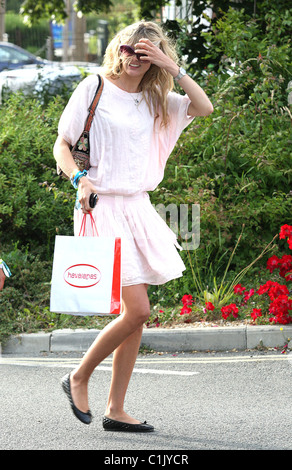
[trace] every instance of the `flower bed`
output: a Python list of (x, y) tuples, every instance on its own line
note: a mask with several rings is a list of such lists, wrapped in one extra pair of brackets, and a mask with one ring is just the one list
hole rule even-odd
[[(239, 319), (239, 309), (243, 307), (248, 311), (247, 318), (252, 323), (258, 323), (261, 318), (262, 323), (277, 324), (288, 324), (292, 323), (292, 300), (288, 286), (292, 279), (292, 256), (285, 254), (280, 258), (274, 255), (269, 258), (266, 266), (270, 273), (279, 270), (279, 275), (285, 282), (285, 284), (270, 280), (256, 288), (252, 288), (248, 290), (243, 285), (239, 283), (233, 286), (233, 298), (237, 299), (233, 302), (219, 307), (210, 301), (206, 301), (203, 310), (204, 314), (211, 312), (214, 317), (220, 312), (222, 318), (225, 320), (232, 318)], [(195, 300), (191, 294), (187, 294), (182, 297), (183, 308), (181, 308), (180, 315), (188, 315), (192, 314), (195, 306), (197, 307)], [(292, 249), (292, 225), (285, 224), (280, 228), (279, 239), (286, 239), (290, 249)], [(258, 296), (264, 296), (264, 301), (260, 304), (266, 304), (265, 312), (263, 307), (259, 308), (255, 307), (247, 309), (249, 300), (253, 298), (253, 304), (257, 304)]]

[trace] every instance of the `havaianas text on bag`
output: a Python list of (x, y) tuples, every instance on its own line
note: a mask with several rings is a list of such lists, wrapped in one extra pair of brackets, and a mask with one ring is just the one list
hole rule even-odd
[(101, 278), (101, 274), (98, 268), (92, 265), (86, 264), (78, 264), (71, 266), (65, 270), (64, 275), (64, 279), (66, 283), (73, 287), (80, 288), (85, 288), (92, 287), (98, 283)]

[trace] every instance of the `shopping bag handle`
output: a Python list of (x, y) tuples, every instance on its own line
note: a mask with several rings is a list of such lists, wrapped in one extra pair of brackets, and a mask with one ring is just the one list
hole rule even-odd
[(97, 237), (98, 235), (99, 237), (95, 221), (93, 217), (91, 212), (88, 213), (90, 214), (84, 214), (82, 220), (80, 229), (79, 236), (85, 236), (86, 224), (86, 216), (88, 215), (90, 216), (92, 232), (94, 237), (94, 231)]

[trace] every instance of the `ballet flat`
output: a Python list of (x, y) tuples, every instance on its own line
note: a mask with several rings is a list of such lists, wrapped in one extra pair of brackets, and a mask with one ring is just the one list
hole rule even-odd
[(103, 416), (103, 418), (102, 422), (104, 430), (109, 431), (135, 432), (149, 432), (154, 431), (154, 427), (146, 422), (146, 420), (144, 423), (132, 424), (124, 422), (114, 420), (105, 416)]
[(61, 380), (62, 387), (68, 399), (69, 399), (70, 405), (74, 414), (82, 423), (86, 424), (90, 424), (92, 420), (92, 415), (90, 411), (86, 412), (86, 413), (79, 410), (74, 404), (71, 393), (70, 382), (70, 375), (68, 372)]

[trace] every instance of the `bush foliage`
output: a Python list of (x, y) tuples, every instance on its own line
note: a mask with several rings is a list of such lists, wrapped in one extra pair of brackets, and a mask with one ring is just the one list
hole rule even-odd
[(22, 245), (29, 245), (31, 249), (41, 247), (50, 255), (55, 234), (60, 231), (65, 234), (72, 233), (72, 207), (75, 195), (68, 182), (57, 177), (55, 162), (52, 151), (57, 132), (57, 126), (64, 104), (61, 99), (55, 98), (44, 110), (39, 102), (33, 99), (24, 97), (20, 94), (14, 94), (6, 101), (4, 106), (0, 108), (0, 119), (3, 124), (0, 131), (0, 149), (1, 153), (0, 168), (0, 183), (1, 187), (0, 202), (0, 225), (1, 243), (10, 242), (18, 242)]
[[(288, 53), (289, 43), (278, 46), (264, 39), (255, 42), (251, 50), (248, 46), (252, 38), (257, 38), (257, 21), (247, 20), (243, 12), (230, 11), (217, 25), (217, 35), (205, 34), (210, 46), (210, 56), (221, 48), (222, 58), (220, 73), (209, 72), (203, 85), (214, 106), (214, 113), (208, 118), (196, 118), (181, 138), (168, 165), (162, 187), (155, 192), (155, 200), (166, 204), (170, 201), (178, 203), (201, 204), (201, 240), (196, 256), (204, 283), (211, 287), (215, 277), (222, 275), (243, 226), (244, 228), (240, 243), (230, 268), (231, 272), (238, 271), (255, 259), (278, 232), (282, 224), (291, 222), (292, 197), (291, 188), (292, 175), (291, 136), (291, 113), (288, 104), (288, 84), (290, 79), (291, 63)], [(191, 274), (189, 269), (182, 283), (183, 293), (189, 279), (188, 292), (193, 292)], [(183, 253), (188, 266), (188, 255)]]
[[(270, 242), (283, 224), (291, 224), (292, 202), (291, 185), (292, 175), (291, 136), (291, 114), (287, 99), (289, 82), (291, 75), (291, 58), (289, 54), (289, 40), (279, 42), (272, 40), (280, 27), (272, 13), (265, 20), (270, 26), (270, 36), (266, 37), (259, 34), (257, 21), (246, 17), (244, 13), (231, 10), (217, 23), (217, 34), (206, 34), (205, 40), (209, 45), (209, 57), (220, 52), (222, 59), (218, 72), (205, 72), (202, 76), (202, 85), (214, 104), (214, 113), (207, 118), (196, 118), (181, 137), (168, 163), (163, 181), (151, 196), (152, 204), (201, 204), (201, 240), (199, 248), (194, 252), (181, 252), (187, 268), (184, 277), (159, 288), (153, 286), (150, 291), (152, 302), (170, 306), (176, 304), (184, 294), (196, 295), (189, 259), (193, 262), (195, 254), (202, 282), (211, 289), (215, 279), (219, 280), (226, 268), (231, 253), (244, 225), (240, 243), (229, 267), (229, 276), (233, 275), (256, 258), (266, 244)], [(43, 300), (30, 298), (29, 303), (24, 306), (23, 299), (27, 295), (25, 287), (18, 284), (20, 273), (16, 256), (11, 267), (14, 275), (6, 284), (13, 292), (18, 311), (33, 312), (37, 304), (40, 310), (48, 313), (49, 281), (55, 234), (72, 234), (72, 216), (75, 192), (68, 182), (57, 177), (52, 149), (56, 136), (58, 121), (64, 105), (62, 98), (57, 97), (44, 107), (37, 101), (17, 94), (10, 97), (0, 109), (0, 119), (3, 124), (0, 131), (0, 186), (0, 225), (1, 257), (7, 257), (9, 252), (28, 253), (27, 265), (33, 280), (33, 270), (37, 268), (44, 277), (44, 282), (36, 283), (36, 290)], [(3, 310), (9, 317), (15, 310), (8, 300), (6, 286), (0, 295), (1, 319)]]

